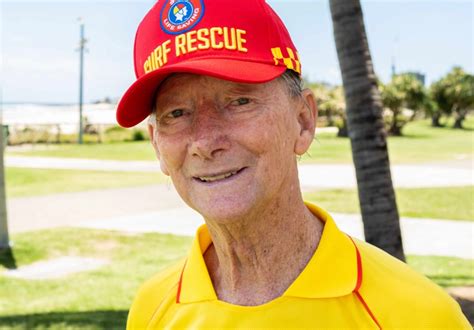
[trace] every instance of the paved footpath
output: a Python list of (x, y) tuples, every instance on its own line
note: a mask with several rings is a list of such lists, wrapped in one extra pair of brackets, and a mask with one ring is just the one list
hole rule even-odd
[[(8, 206), (10, 231), (14, 233), (42, 229), (69, 226), (114, 230), (129, 233), (158, 232), (185, 235), (193, 235), (197, 226), (203, 222), (197, 213), (185, 206), (171, 185), (154, 185), (150, 186), (67, 193), (35, 197), (13, 198), (8, 200)], [(402, 218), (401, 226), (405, 249), (407, 254), (451, 256), (474, 259), (474, 222)], [(331, 212), (336, 222), (346, 232), (356, 237), (363, 238), (362, 222), (359, 215), (339, 214)]]
[[(436, 164), (422, 164), (420, 165), (392, 165), (391, 168), (394, 185), (398, 187), (433, 187), (474, 185), (474, 178), (472, 166), (462, 167), (454, 167), (440, 166)], [(157, 161), (122, 161), (67, 158), (40, 157), (6, 156), (5, 161), (5, 166), (10, 167), (60, 169), (94, 170), (105, 171), (144, 172), (156, 172), (160, 170)], [(299, 174), (303, 189), (356, 188), (355, 170), (352, 164), (299, 164)]]
[[(116, 230), (127, 232), (159, 232), (186, 235), (193, 235), (196, 228), (202, 221), (199, 215), (185, 206), (172, 186), (169, 184), (116, 189), (111, 189), (33, 197), (8, 199), (9, 224), (11, 232), (18, 232), (66, 226), (75, 226)], [(474, 222), (402, 218), (401, 225), (405, 249), (408, 254), (455, 256), (474, 259)], [(470, 162), (462, 162), (463, 166), (446, 166), (438, 164), (408, 165), (392, 165), (392, 174), (395, 187), (433, 187), (474, 185), (474, 178)], [(93, 170), (135, 172), (158, 172), (159, 168), (157, 161), (121, 161), (65, 158), (6, 156), (5, 161), (6, 166), (13, 167)], [(303, 190), (338, 188), (356, 188), (356, 180), (353, 166), (348, 164), (301, 164), (298, 168)], [(335, 220), (343, 230), (356, 237), (363, 238), (362, 222), (359, 215), (341, 214), (334, 214)]]

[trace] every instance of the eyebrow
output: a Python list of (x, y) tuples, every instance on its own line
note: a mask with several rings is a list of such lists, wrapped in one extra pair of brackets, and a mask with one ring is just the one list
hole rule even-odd
[[(259, 84), (242, 83), (232, 82), (228, 81), (229, 86), (223, 92), (223, 96), (226, 98), (231, 97), (237, 95), (254, 95), (260, 93), (262, 90), (262, 86)], [(160, 99), (160, 104), (167, 106), (174, 106), (182, 102), (177, 102), (175, 96), (169, 93), (165, 93), (163, 96), (163, 91), (167, 91), (174, 88), (180, 84), (180, 80), (184, 77), (180, 77), (173, 81), (171, 86), (167, 84), (161, 85), (157, 91), (159, 95), (155, 97), (153, 105), (157, 114), (159, 114), (160, 110), (157, 106), (158, 99)]]
[(261, 90), (260, 86), (257, 85), (259, 84), (242, 84), (238, 83), (228, 89), (229, 94), (230, 93), (243, 94), (249, 93), (253, 93), (257, 92)]

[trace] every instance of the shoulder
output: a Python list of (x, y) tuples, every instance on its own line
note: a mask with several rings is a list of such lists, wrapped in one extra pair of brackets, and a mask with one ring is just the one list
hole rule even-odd
[(180, 275), (184, 265), (185, 260), (183, 260), (157, 274), (145, 282), (139, 289), (135, 297), (129, 312), (127, 323), (127, 329), (145, 329), (155, 313), (166, 299), (176, 299), (177, 286), (178, 284)]
[(378, 320), (382, 327), (440, 327), (470, 328), (469, 324), (462, 313), (458, 304), (441, 288), (424, 276), (411, 269), (408, 265), (391, 256), (380, 249), (365, 242), (354, 239), (361, 256), (362, 272), (362, 282), (359, 292), (374, 315)]

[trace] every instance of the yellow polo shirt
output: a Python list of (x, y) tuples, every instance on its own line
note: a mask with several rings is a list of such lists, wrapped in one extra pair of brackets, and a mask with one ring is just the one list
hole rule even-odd
[(439, 287), (401, 262), (370, 244), (351, 238), (339, 230), (330, 215), (315, 205), (307, 204), (308, 208), (325, 224), (319, 246), (303, 271), (281, 297), (259, 306), (238, 306), (218, 300), (202, 255), (212, 242), (205, 224), (199, 228), (187, 260), (157, 275), (142, 286), (133, 303), (128, 318), (127, 329), (184, 328), (383, 328), (433, 328), (472, 329), (456, 302)]

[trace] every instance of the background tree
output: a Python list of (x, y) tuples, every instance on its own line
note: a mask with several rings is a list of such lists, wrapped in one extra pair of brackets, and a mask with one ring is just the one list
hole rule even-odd
[(335, 123), (338, 128), (337, 137), (348, 137), (347, 121), (346, 110), (346, 105), (344, 95), (344, 89), (340, 86), (333, 86), (329, 91), (328, 95), (329, 97), (327, 102), (321, 105), (325, 109), (330, 109), (331, 112), (336, 115)]
[(325, 126), (334, 126), (334, 118), (332, 109), (325, 106), (330, 100), (330, 88), (331, 88), (328, 84), (322, 83), (310, 83), (309, 88), (315, 93), (318, 109), (318, 117), (325, 120)]
[[(388, 134), (396, 136), (401, 136), (403, 126), (414, 118), (414, 114), (423, 107), (426, 101), (427, 95), (423, 84), (411, 74), (401, 74), (393, 77), (389, 83), (385, 85), (379, 82), (379, 87), (381, 91), (382, 103), (391, 113), (388, 123), (389, 123)], [(407, 115), (402, 112), (408, 109), (412, 111), (413, 115)]]
[(399, 217), (391, 177), (384, 124), (382, 116), (382, 106), (373, 67), (366, 35), (361, 6), (359, 0), (330, 0), (330, 6), (337, 52), (342, 75), (347, 109), (348, 126), (357, 178), (359, 198), (363, 221), (366, 241), (383, 249), (399, 259), (404, 260), (404, 256), (399, 223)]
[(338, 137), (347, 137), (347, 121), (345, 111), (346, 105), (345, 107), (344, 92), (342, 86), (332, 86), (322, 83), (311, 83), (309, 86), (315, 94), (316, 96), (319, 113), (318, 114), (318, 118), (323, 119), (325, 123), (325, 126), (338, 126)]
[[(430, 90), (430, 94), (438, 109), (443, 113), (449, 116), (454, 114), (455, 120), (453, 127), (456, 128), (462, 128), (462, 125), (469, 110), (474, 109), (474, 76), (465, 72), (461, 67), (454, 67), (448, 74), (432, 84)], [(439, 125), (439, 118), (442, 114), (435, 111), (435, 116), (438, 116), (437, 124)]]
[(441, 120), (443, 113), (439, 106), (439, 103), (435, 101), (435, 96), (431, 87), (428, 89), (427, 93), (427, 97), (426, 97), (423, 105), (423, 109), (426, 115), (427, 116), (431, 118), (431, 126), (434, 127), (442, 127)]

